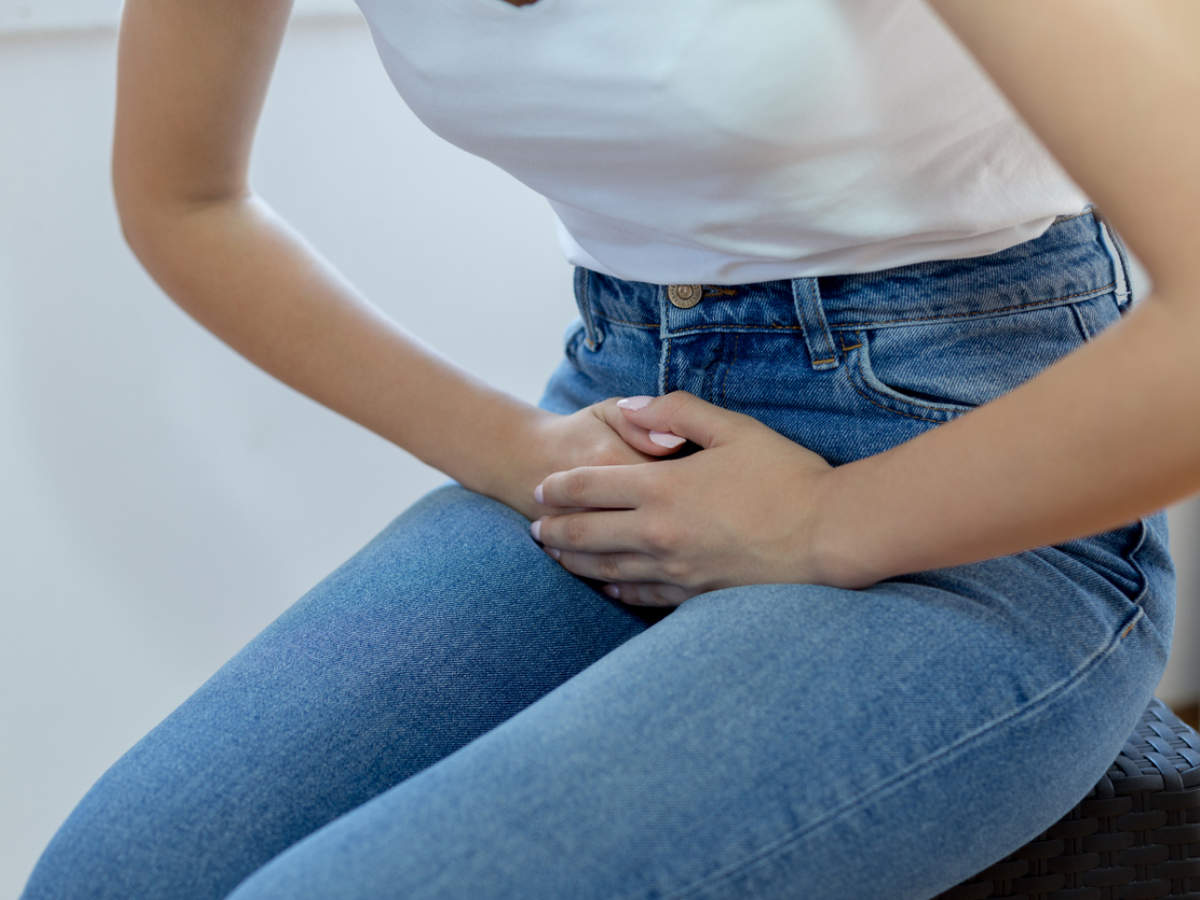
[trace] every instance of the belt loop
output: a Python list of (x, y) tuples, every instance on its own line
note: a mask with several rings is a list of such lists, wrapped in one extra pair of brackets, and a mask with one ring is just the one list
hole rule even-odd
[(795, 310), (802, 329), (812, 368), (819, 370), (836, 368), (841, 363), (841, 357), (834, 341), (827, 323), (819, 290), (817, 277), (802, 276), (791, 279)]
[(602, 342), (603, 337), (596, 327), (593, 319), (592, 308), (590, 301), (590, 277), (593, 272), (585, 267), (576, 265), (574, 273), (574, 293), (578, 309), (585, 328), (586, 347), (590, 350), (597, 350)]
[(1122, 309), (1126, 308), (1133, 300), (1131, 276), (1131, 267), (1126, 249), (1122, 240), (1117, 232), (1103, 215), (1099, 209), (1093, 207), (1093, 211), (1101, 229), (1102, 237), (1107, 236), (1107, 248), (1111, 258), (1114, 247), (1116, 251), (1116, 256), (1113, 260), (1115, 291), (1118, 302), (1118, 306)]

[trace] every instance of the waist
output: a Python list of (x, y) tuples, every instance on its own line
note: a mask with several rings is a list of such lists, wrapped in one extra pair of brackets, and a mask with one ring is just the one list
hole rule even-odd
[(575, 272), (575, 296), (586, 318), (602, 318), (633, 325), (654, 326), (669, 332), (731, 326), (768, 329), (794, 327), (796, 305), (802, 297), (818, 296), (825, 327), (831, 330), (868, 328), (1004, 314), (1021, 309), (1072, 303), (1089, 296), (1114, 290), (1119, 274), (1103, 237), (1105, 226), (1090, 205), (1083, 213), (1059, 217), (1037, 238), (983, 256), (925, 261), (863, 273), (811, 276), (727, 285), (667, 285), (623, 279), (577, 265)]

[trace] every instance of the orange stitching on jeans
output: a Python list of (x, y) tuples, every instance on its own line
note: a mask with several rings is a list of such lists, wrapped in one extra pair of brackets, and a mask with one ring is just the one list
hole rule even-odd
[[(830, 324), (830, 330), (844, 330), (905, 322), (921, 323), (926, 321), (948, 319), (966, 319), (1022, 309), (1034, 309), (1072, 298), (1103, 291), (1115, 287), (1116, 282), (1110, 282), (1104, 286), (1040, 301), (1003, 307), (977, 312), (957, 313), (913, 318)], [(739, 328), (747, 330), (759, 330), (764, 329), (801, 331), (803, 326), (791, 326), (772, 322), (763, 324), (725, 323), (706, 326), (698, 326), (674, 332), (679, 335), (714, 330), (733, 330)], [(593, 317), (616, 323), (646, 328), (658, 328), (660, 323), (656, 322), (639, 322), (621, 319), (606, 315), (593, 309)]]
[[(674, 331), (673, 334), (678, 335), (697, 333), (708, 331), (761, 331), (769, 326), (764, 324), (750, 323), (717, 323), (709, 325), (700, 325)], [(600, 314), (596, 318), (615, 323), (640, 327), (658, 329), (660, 322), (638, 322), (619, 319)], [(784, 326), (771, 323), (769, 327), (780, 330), (801, 330), (801, 326)]]
[(621, 324), (651, 328), (658, 328), (659, 322), (637, 322), (619, 319), (602, 314), (597, 314), (596, 317), (611, 322)]
[(674, 331), (674, 335), (684, 335), (711, 331), (746, 332), (762, 332), (768, 327), (779, 330), (802, 330), (801, 326), (780, 326), (755, 323), (718, 323), (710, 325), (695, 326)]
[[(1041, 308), (1065, 300), (1090, 294), (1098, 295), (1116, 286), (1114, 281), (1104, 286), (1034, 302), (978, 311), (916, 317), (830, 324), (829, 329), (838, 331), (910, 322), (916, 324), (940, 320), (979, 318), (1016, 310)], [(760, 330), (765, 329), (799, 331), (803, 330), (801, 325), (792, 326), (773, 322), (769, 323), (725, 323), (695, 326), (674, 332), (679, 335), (718, 330)], [(655, 322), (644, 323), (618, 319), (599, 314), (595, 317), (619, 323), (644, 327), (657, 327), (659, 323)]]
[(1087, 294), (1097, 294), (1115, 286), (1115, 282), (1111, 282), (1101, 287), (1086, 290), (1041, 301), (986, 310), (982, 312), (958, 313), (930, 316), (923, 316), (911, 319), (876, 320), (865, 322), (840, 323), (834, 327), (839, 330), (856, 327), (868, 327), (899, 322), (922, 322), (927, 320), (976, 317), (986, 314), (1004, 312), (1019, 309), (1036, 308)]

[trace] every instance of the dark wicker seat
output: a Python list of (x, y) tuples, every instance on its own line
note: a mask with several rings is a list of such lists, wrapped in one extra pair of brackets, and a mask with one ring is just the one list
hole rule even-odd
[(1124, 900), (1200, 900), (1200, 735), (1156, 698), (1148, 706), (1138, 726), (1107, 773), (1077, 806), (1039, 837), (967, 881), (939, 895), (935, 900), (983, 900), (987, 898), (1021, 898), (1025, 900)]

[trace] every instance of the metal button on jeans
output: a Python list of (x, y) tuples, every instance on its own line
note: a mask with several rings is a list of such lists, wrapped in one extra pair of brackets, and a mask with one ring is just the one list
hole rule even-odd
[(698, 284), (670, 284), (667, 290), (668, 298), (672, 304), (678, 308), (690, 308), (699, 303), (701, 299), (703, 286)]

